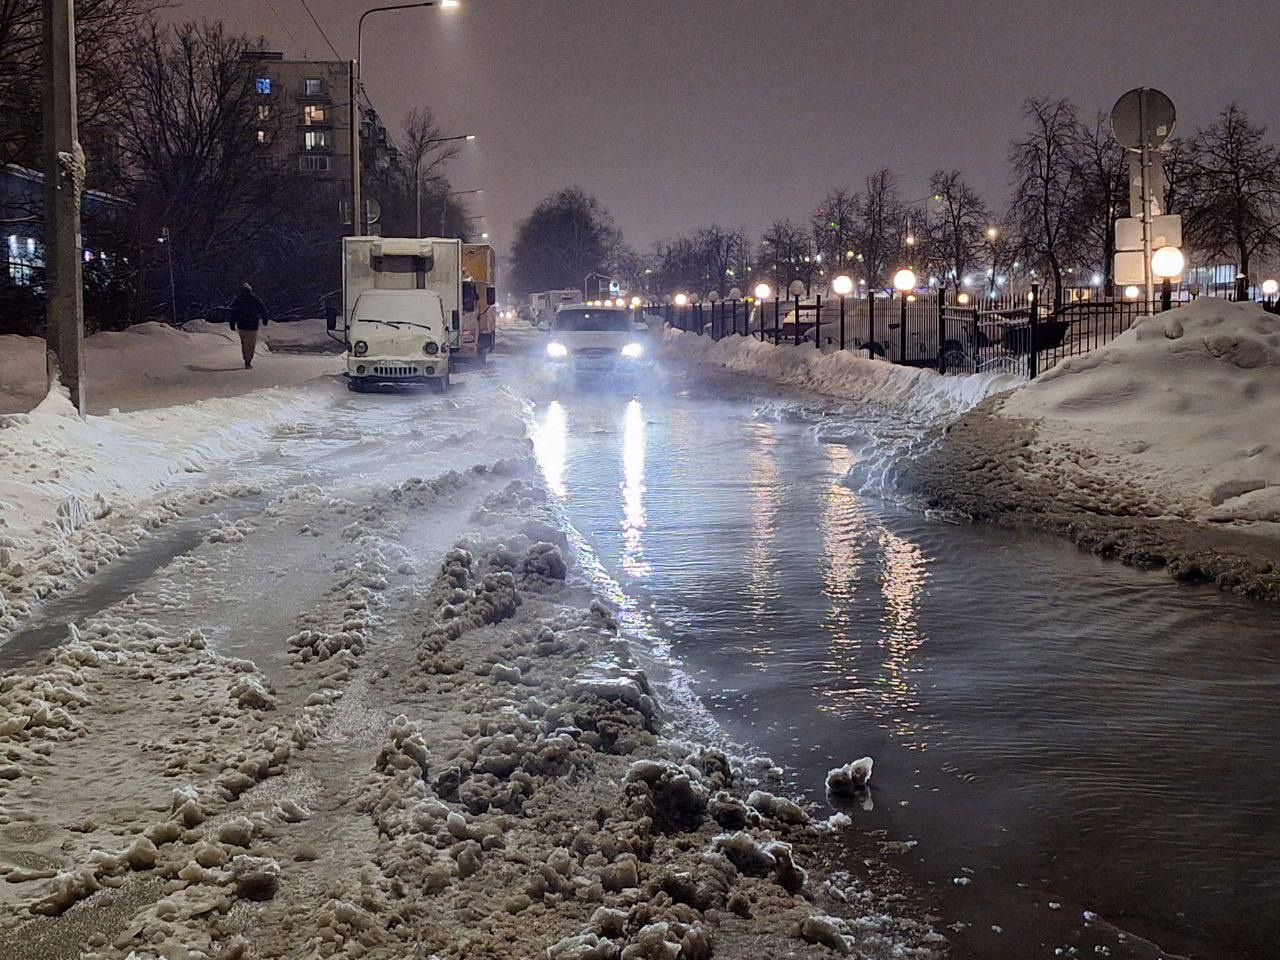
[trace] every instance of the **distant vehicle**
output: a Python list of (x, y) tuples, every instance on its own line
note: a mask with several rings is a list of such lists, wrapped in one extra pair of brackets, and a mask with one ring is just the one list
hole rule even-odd
[(343, 240), (343, 310), (332, 317), (332, 335), (346, 344), (347, 380), (350, 388), (360, 393), (377, 386), (428, 384), (445, 391), (450, 384), (451, 350), (459, 345), (463, 292), (460, 243), (457, 239), (348, 237)]
[(473, 359), (484, 363), (496, 344), (497, 295), (496, 290), (496, 255), (492, 246), (487, 244), (462, 244), (463, 306), (461, 315), (460, 334), (454, 354), (455, 359)]
[(530, 295), (530, 308), (534, 324), (545, 329), (551, 324), (557, 309), (564, 305), (583, 304), (582, 290), (574, 289), (558, 289)]
[(559, 307), (551, 321), (544, 353), (556, 377), (588, 378), (592, 377), (633, 378), (651, 370), (652, 341), (649, 327), (643, 316), (624, 307), (571, 305)]

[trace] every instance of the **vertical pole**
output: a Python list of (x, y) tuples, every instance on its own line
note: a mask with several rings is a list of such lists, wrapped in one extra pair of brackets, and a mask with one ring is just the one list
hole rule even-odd
[(817, 295), (815, 299), (815, 347), (821, 350), (821, 312), (822, 300), (820, 295)]
[(846, 343), (846, 334), (845, 330), (846, 314), (846, 295), (840, 295), (840, 321), (839, 344), (841, 352), (845, 351)]
[(937, 361), (939, 373), (946, 374), (946, 365), (944, 347), (946, 330), (945, 329), (945, 302), (946, 292), (945, 286), (939, 291), (937, 303)]
[(420, 172), (416, 164), (415, 167), (415, 237), (422, 238), (422, 233), (421, 183)]
[[(1146, 107), (1147, 87), (1139, 88), (1139, 132), (1141, 140), (1141, 189), (1144, 281), (1146, 298), (1148, 305), (1154, 300), (1154, 290), (1151, 264), (1152, 252), (1152, 203), (1150, 177), (1150, 156), (1148, 146)], [(1055, 306), (1062, 299), (1055, 293)]]
[(867, 346), (869, 359), (875, 359), (875, 298), (874, 291), (868, 291), (868, 335)]
[(898, 363), (905, 364), (907, 360), (906, 354), (907, 346), (907, 291), (900, 291), (900, 313), (899, 336), (899, 354)]
[(361, 182), (359, 84), (359, 67), (358, 60), (350, 60), (349, 65), (349, 145), (351, 168), (352, 233), (357, 236), (364, 235)]
[(1029, 341), (1028, 374), (1029, 379), (1034, 379), (1038, 374), (1039, 328), (1040, 298), (1040, 285), (1034, 282), (1031, 286), (1029, 320)]
[(773, 339), (776, 346), (780, 343), (780, 319), (779, 312), (780, 296), (775, 296), (774, 317), (774, 335)]
[(77, 122), (74, 0), (43, 0), (43, 100), (44, 176), (47, 364), (50, 383), (57, 378), (67, 389), (81, 416), (85, 414), (86, 402), (83, 355), (84, 328), (80, 218), (80, 196), (84, 175), (84, 154), (78, 141)]
[(793, 344), (798, 347), (801, 341), (800, 322), (801, 317), (800, 310), (800, 295), (794, 295), (793, 302), (794, 302), (793, 323)]
[(165, 226), (163, 233), (166, 248), (171, 300), (171, 322), (175, 327), (179, 321), (176, 309), (176, 286), (173, 266), (172, 247), (172, 240), (169, 228)]

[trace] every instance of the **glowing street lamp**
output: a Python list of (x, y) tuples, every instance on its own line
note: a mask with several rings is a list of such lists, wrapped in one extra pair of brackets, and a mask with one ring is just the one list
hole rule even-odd
[(1139, 297), (1140, 293), (1139, 287), (1131, 284), (1125, 287), (1123, 292), (1124, 296), (1127, 300), (1135, 300)]
[(633, 309), (641, 307), (642, 299), (638, 296), (632, 296), (630, 301), (630, 305)]
[(957, 296), (957, 303), (962, 306), (968, 305), (970, 301), (970, 294), (966, 292), (960, 292)]
[(1261, 291), (1264, 296), (1264, 302), (1271, 305), (1280, 289), (1280, 284), (1274, 279), (1267, 279), (1262, 282), (1261, 287)]
[(906, 362), (906, 337), (908, 296), (917, 286), (918, 278), (914, 271), (909, 268), (902, 268), (893, 275), (893, 285), (900, 295), (899, 353), (899, 363)]
[(768, 283), (762, 282), (756, 285), (753, 292), (757, 301), (763, 301), (769, 298), (772, 294), (772, 288)]
[(685, 293), (681, 292), (674, 296), (673, 301), (676, 306), (683, 307), (687, 305), (689, 301), (688, 297)]
[(831, 279), (831, 287), (834, 293), (842, 297), (846, 296), (852, 292), (854, 285), (852, 278), (845, 274), (841, 274)]
[(1183, 255), (1179, 248), (1172, 246), (1164, 246), (1155, 251), (1152, 255), (1151, 264), (1152, 273), (1161, 279), (1161, 311), (1171, 309), (1172, 289), (1172, 280), (1180, 276), (1183, 271), (1185, 260)]

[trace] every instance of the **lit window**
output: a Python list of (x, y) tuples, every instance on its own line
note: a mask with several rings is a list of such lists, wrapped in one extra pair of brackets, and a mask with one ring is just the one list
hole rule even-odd
[(272, 111), (272, 107), (267, 104), (262, 104), (257, 107), (257, 115), (259, 120), (266, 120), (270, 119)]
[(257, 132), (257, 143), (265, 145), (271, 143), (271, 134), (269, 130), (259, 129)]
[(326, 122), (326, 110), (323, 106), (311, 105), (306, 105), (303, 110), (304, 120), (305, 124), (322, 124)]
[(304, 132), (304, 147), (308, 150), (317, 150), (326, 149), (330, 146), (329, 139), (329, 131), (323, 130), (314, 130)]
[(267, 77), (261, 77), (256, 79), (256, 89), (258, 94), (269, 95), (272, 91), (272, 80)]
[(304, 81), (304, 95), (309, 96), (321, 96), (324, 92), (324, 80), (317, 78), (306, 78)]

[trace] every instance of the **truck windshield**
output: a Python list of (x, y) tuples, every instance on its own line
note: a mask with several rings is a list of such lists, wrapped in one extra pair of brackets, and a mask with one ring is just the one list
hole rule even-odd
[(629, 331), (631, 327), (630, 315), (624, 310), (575, 309), (562, 309), (555, 314), (554, 329), (561, 331)]

